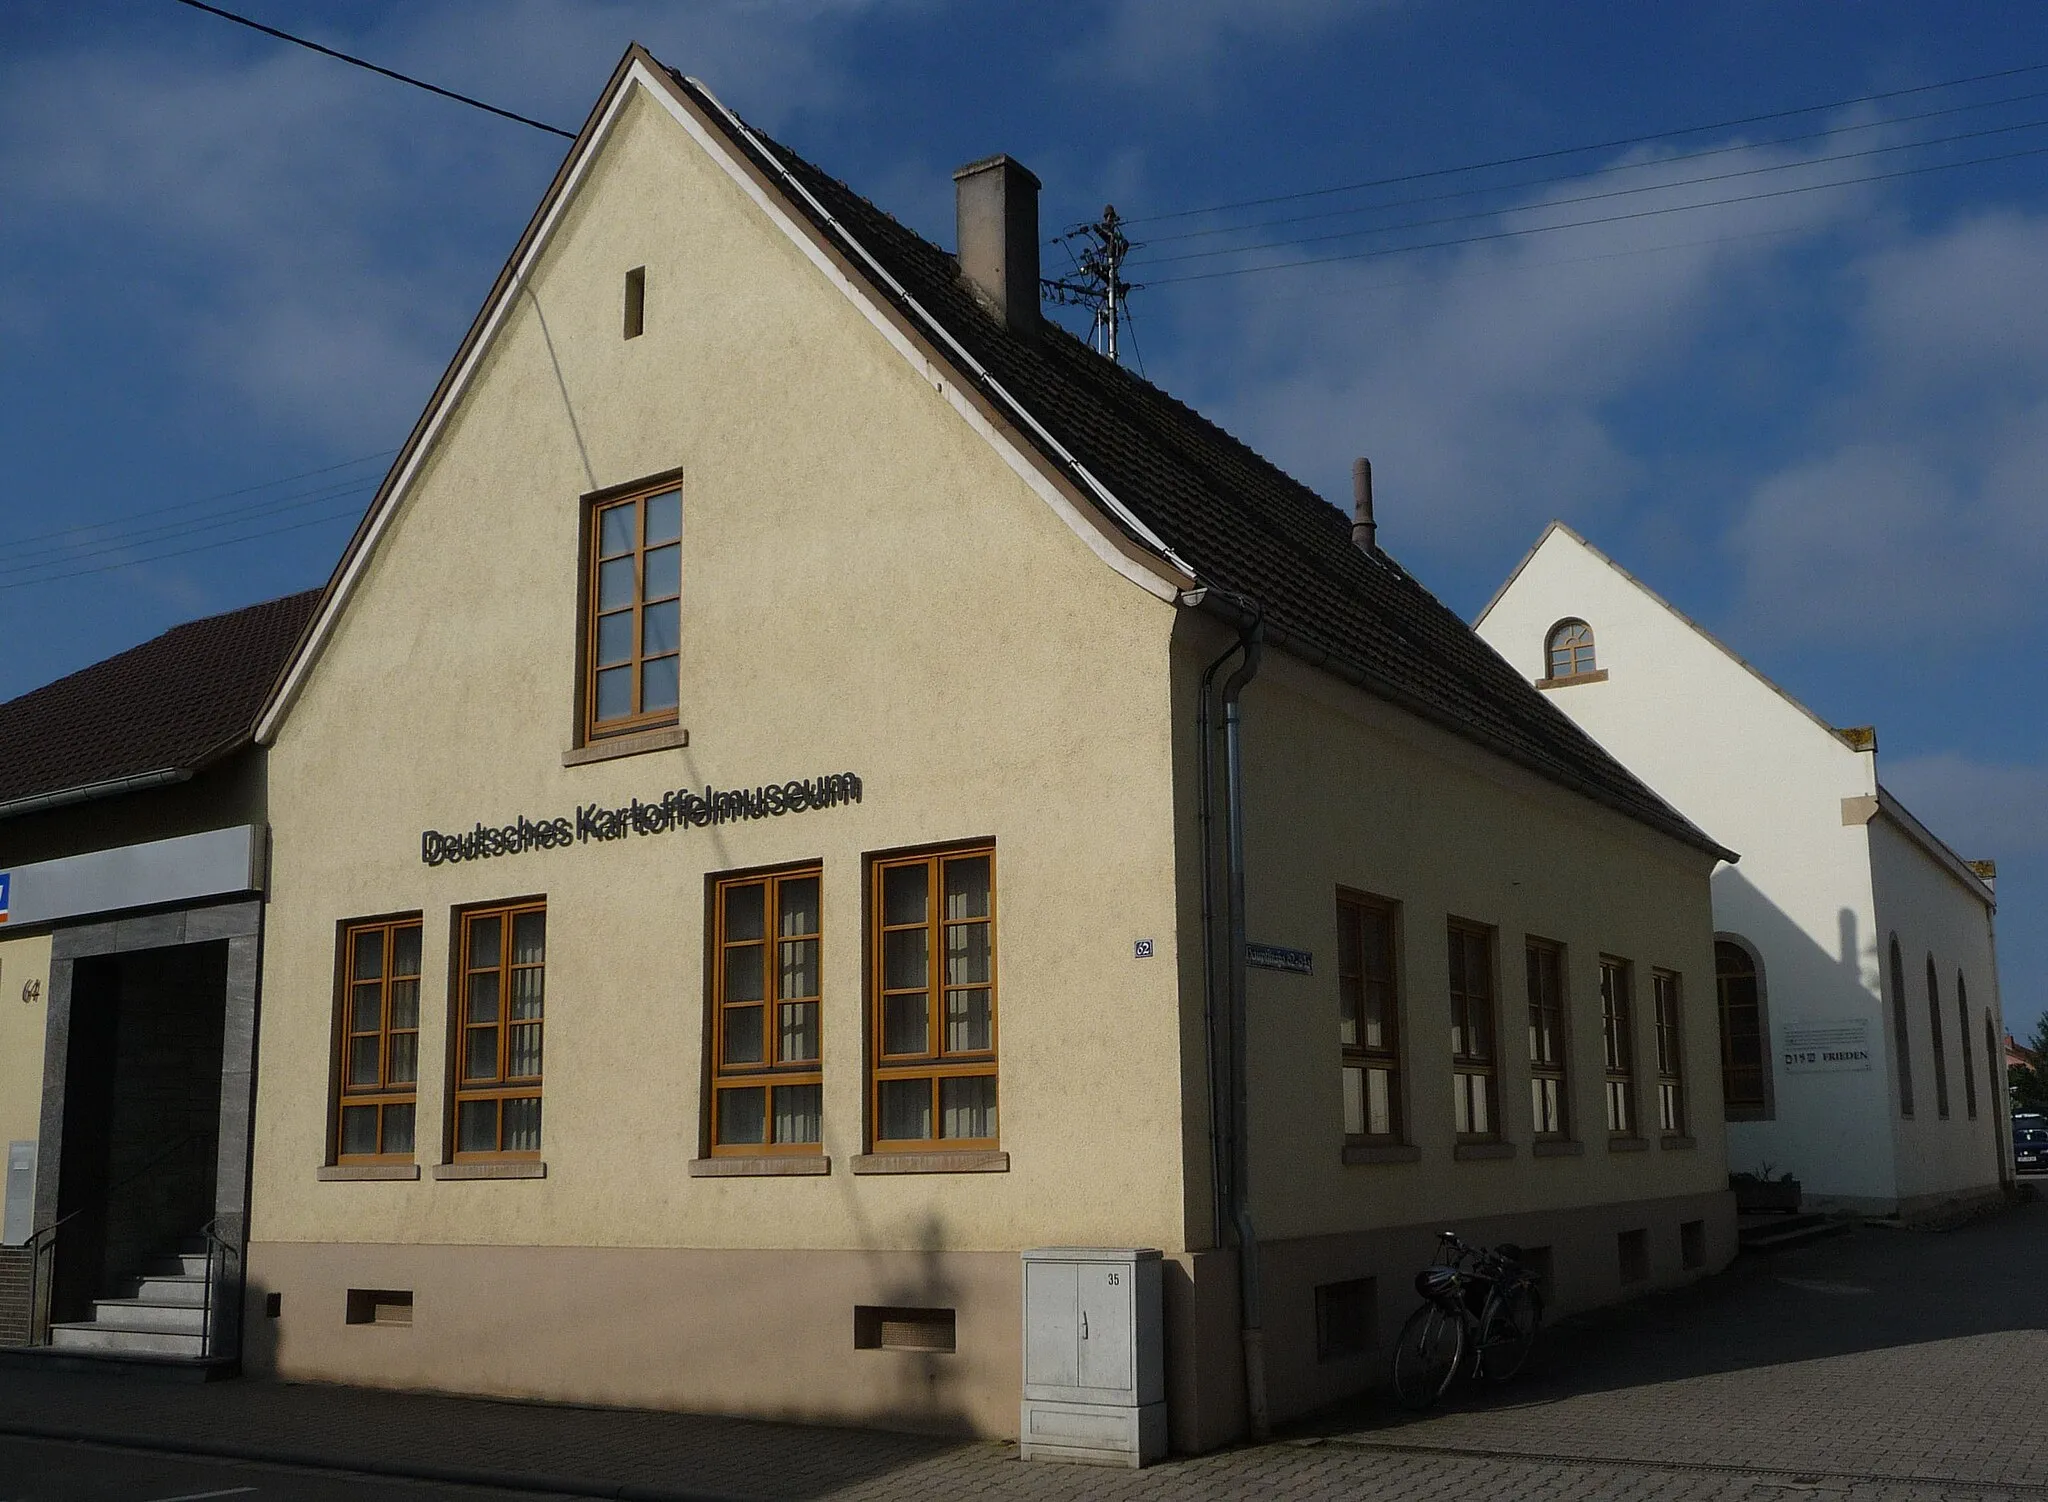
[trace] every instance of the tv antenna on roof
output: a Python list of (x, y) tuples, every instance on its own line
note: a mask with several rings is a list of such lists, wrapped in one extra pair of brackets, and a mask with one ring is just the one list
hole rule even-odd
[(1054, 303), (1092, 309), (1088, 344), (1114, 361), (1120, 360), (1120, 331), (1129, 321), (1128, 296), (1142, 285), (1124, 281), (1120, 268), (1134, 247), (1122, 230), (1123, 220), (1113, 205), (1107, 205), (1098, 221), (1078, 226), (1051, 242), (1065, 247), (1076, 263), (1074, 272), (1067, 277), (1044, 279), (1043, 290)]

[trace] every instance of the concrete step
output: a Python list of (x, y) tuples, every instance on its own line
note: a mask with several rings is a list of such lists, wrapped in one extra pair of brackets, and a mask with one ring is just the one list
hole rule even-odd
[(160, 1259), (149, 1267), (146, 1276), (155, 1277), (178, 1276), (203, 1276), (207, 1270), (208, 1260), (203, 1250), (197, 1252), (183, 1251)]
[(0, 1347), (0, 1372), (44, 1372), (89, 1373), (167, 1382), (209, 1382), (239, 1376), (239, 1361), (226, 1357), (196, 1358), (188, 1356), (79, 1349), (60, 1349), (49, 1346)]
[(1741, 1250), (1758, 1253), (1767, 1253), (1785, 1250), (1849, 1232), (1855, 1228), (1856, 1220), (1811, 1214), (1774, 1217), (1771, 1222), (1743, 1226), (1739, 1231), (1738, 1238)]
[(198, 1304), (170, 1303), (143, 1298), (94, 1300), (94, 1323), (117, 1328), (199, 1334), (205, 1329), (206, 1311)]
[(131, 1297), (157, 1303), (199, 1306), (206, 1302), (206, 1281), (203, 1275), (180, 1274), (146, 1275), (138, 1281)]
[(203, 1334), (151, 1329), (126, 1328), (99, 1322), (54, 1323), (50, 1328), (52, 1347), (59, 1350), (104, 1352), (112, 1354), (198, 1357), (204, 1354)]

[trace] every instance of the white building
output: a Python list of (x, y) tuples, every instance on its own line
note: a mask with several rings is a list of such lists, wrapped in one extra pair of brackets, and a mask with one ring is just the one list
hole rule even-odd
[(1718, 998), (1730, 1169), (1797, 1176), (1809, 1208), (1911, 1213), (1996, 1192), (2008, 1172), (1991, 863), (1963, 861), (1879, 783), (1875, 730), (1831, 727), (1561, 522), (1553, 522), (1480, 616), (1476, 630), (1601, 744), (1716, 840), (1742, 855), (1713, 876)]

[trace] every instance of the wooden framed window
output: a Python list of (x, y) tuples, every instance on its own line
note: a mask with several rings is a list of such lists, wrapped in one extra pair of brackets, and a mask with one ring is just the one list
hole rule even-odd
[(1596, 669), (1594, 634), (1590, 626), (1582, 620), (1572, 619), (1558, 623), (1552, 630), (1547, 641), (1547, 657), (1549, 676), (1554, 679), (1570, 678), (1593, 673)]
[(1344, 1128), (1347, 1137), (1392, 1144), (1401, 1141), (1403, 1130), (1397, 971), (1397, 908), (1390, 902), (1342, 891), (1337, 895), (1338, 963)]
[(454, 1159), (486, 1157), (537, 1158), (540, 1154), (546, 916), (544, 902), (534, 901), (464, 912), (458, 925), (456, 1011), (451, 1033), (454, 1056)]
[(1657, 969), (1652, 971), (1659, 1127), (1660, 1135), (1673, 1137), (1686, 1135), (1686, 1107), (1683, 1080), (1683, 1049), (1680, 977), (1673, 971)]
[(1926, 960), (1926, 989), (1932, 1042), (1934, 1078), (1938, 1119), (1947, 1120), (1950, 1116), (1950, 1102), (1945, 1063), (1945, 1047), (1941, 1019), (1937, 977), (1934, 959), (1930, 951)]
[(1570, 1130), (1567, 1071), (1566, 1015), (1564, 949), (1554, 942), (1532, 937), (1525, 940), (1532, 1122), (1536, 1139), (1567, 1139)]
[(875, 860), (872, 869), (871, 1123), (875, 1152), (931, 1150), (935, 1143), (958, 1149), (993, 1149), (998, 1146), (995, 850), (985, 846), (913, 857)]
[(584, 731), (587, 739), (674, 724), (678, 713), (682, 520), (680, 491), (672, 486), (650, 494), (596, 503), (589, 512)]
[(1633, 1137), (1636, 1133), (1634, 1066), (1634, 1042), (1631, 1011), (1631, 968), (1628, 961), (1603, 957), (1600, 964), (1605, 1068), (1606, 1121), (1610, 1137)]
[(1724, 1107), (1732, 1119), (1754, 1119), (1749, 1113), (1761, 1113), (1768, 1107), (1761, 983), (1756, 963), (1746, 948), (1726, 939), (1715, 943), (1716, 984), (1719, 1015)]
[(415, 1152), (421, 946), (421, 921), (416, 917), (348, 924), (343, 929), (337, 1033), (339, 1086), (334, 1124), (336, 1163), (410, 1162)]
[(1969, 1120), (1978, 1119), (1978, 1100), (1971, 1048), (1966, 985), (1963, 973), (1959, 970), (1957, 980), (1958, 1034), (1962, 1055), (1962, 1073), (1965, 1084), (1966, 1109)]
[(1496, 1027), (1495, 1022), (1494, 937), (1492, 929), (1452, 919), (1448, 926), (1455, 1131), (1464, 1142), (1498, 1140)]
[(1915, 1099), (1911, 1065), (1907, 999), (1901, 947), (1895, 932), (1889, 938), (1889, 972), (1893, 1017), (1893, 1025), (1901, 1117), (1911, 1120), (1915, 1114)]
[(821, 869), (815, 866), (797, 871), (721, 879), (714, 887), (711, 1154), (817, 1154), (821, 1141)]

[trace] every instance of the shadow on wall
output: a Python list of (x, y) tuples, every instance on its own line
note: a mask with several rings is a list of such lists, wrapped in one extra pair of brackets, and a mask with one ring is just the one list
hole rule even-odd
[(966, 1293), (946, 1265), (947, 1231), (943, 1218), (929, 1210), (919, 1219), (915, 1233), (915, 1269), (906, 1271), (901, 1255), (869, 1259), (876, 1267), (875, 1302), (856, 1311), (851, 1337), (864, 1365), (871, 1365), (885, 1407), (920, 1431), (966, 1432), (972, 1424), (958, 1396), (963, 1381), (959, 1348), (960, 1320)]
[[(1862, 1151), (1873, 1124), (1888, 1133), (1898, 1119), (1901, 1092), (1900, 1047), (1887, 934), (1862, 935), (1855, 911), (1838, 909), (1834, 953), (1828, 952), (1750, 882), (1738, 867), (1722, 867), (1713, 877), (1717, 922), (1738, 918), (1740, 926), (1721, 930), (1744, 940), (1762, 961), (1761, 990), (1772, 1037), (1765, 1056), (1776, 1120), (1788, 1117), (1788, 1095), (1828, 1075), (1788, 1075), (1779, 1041), (1790, 1022), (1828, 1022), (1859, 1015), (1870, 1020), (1871, 1094), (1863, 1114), (1809, 1125), (1808, 1130), (1827, 1133), (1822, 1145), (1802, 1154), (1793, 1143), (1773, 1151), (1772, 1169), (1800, 1177), (1808, 1195), (1891, 1193), (1829, 1182), (1827, 1159), (1846, 1162)], [(1926, 996), (1916, 968), (1909, 964), (1905, 973), (1904, 1038), (1908, 1081), (1923, 1125), (1939, 1120), (1937, 1102), (1949, 1100), (1948, 1129), (1971, 1134), (1980, 1154), (1968, 1182), (1951, 1186), (1956, 1194), (1992, 1188), (2004, 1180), (2005, 1164), (1996, 1095), (1984, 1066), (1974, 1047), (1960, 1046), (1950, 1033), (1944, 1058), (1933, 1056)], [(1757, 1171), (1762, 1165), (1731, 1154), (1730, 1171)], [(1939, 1088), (1932, 1073), (1938, 1062), (1945, 1078)], [(1943, 1005), (1954, 1006), (1953, 991), (1943, 993)], [(1968, 1108), (1974, 1098), (1980, 1107), (1973, 1117)]]
[[(471, 1467), (483, 1456), (495, 1471), (563, 1477), (595, 1495), (614, 1495), (623, 1485), (673, 1486), (681, 1476), (707, 1496), (821, 1497), (931, 1461), (960, 1446), (959, 1439), (858, 1429), (793, 1429), (783, 1421), (364, 1388), (338, 1388), (321, 1382), (272, 1385), (249, 1405), (260, 1417), (265, 1446), (310, 1456), (344, 1467), (360, 1459), (369, 1467), (400, 1463)], [(253, 1280), (247, 1289), (244, 1366), (252, 1375), (274, 1369), (286, 1320), (314, 1317), (309, 1310), (280, 1307), (281, 1318), (266, 1317), (271, 1289)], [(336, 1412), (346, 1409), (350, 1422), (336, 1423)]]
[[(1722, 933), (1744, 940), (1760, 962), (1761, 990), (1768, 1027), (1764, 1063), (1772, 1084), (1767, 1095), (1779, 1120), (1785, 1117), (1787, 1081), (1777, 1040), (1790, 1022), (1836, 1020), (1859, 1015), (1871, 1021), (1872, 1072), (1879, 1078), (1882, 1101), (1892, 1101), (1892, 1067), (1884, 999), (1865, 988), (1865, 975), (1881, 975), (1877, 939), (1861, 936), (1857, 913), (1845, 907), (1838, 911), (1835, 953), (1830, 953), (1744, 876), (1738, 867), (1722, 867), (1713, 877), (1718, 925)], [(1771, 1167), (1803, 1179), (1810, 1194), (1836, 1192), (1816, 1177), (1817, 1163), (1801, 1163), (1789, 1149)], [(1762, 1165), (1730, 1155), (1731, 1172), (1758, 1171)], [(1853, 1132), (1853, 1123), (1841, 1123), (1840, 1132)], [(1844, 1150), (1854, 1150), (1845, 1137)]]

